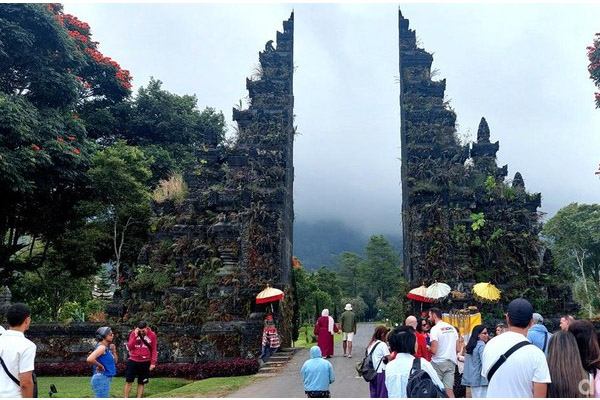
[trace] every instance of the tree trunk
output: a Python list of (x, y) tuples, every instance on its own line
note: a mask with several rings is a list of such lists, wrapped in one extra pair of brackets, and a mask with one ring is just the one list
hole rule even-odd
[(587, 283), (586, 276), (584, 268), (584, 262), (586, 251), (582, 249), (581, 258), (576, 250), (575, 255), (578, 265), (580, 269), (580, 272), (583, 278), (584, 290), (586, 294), (588, 301), (587, 309), (589, 318), (593, 317), (593, 312), (592, 308), (591, 299)]
[(113, 232), (113, 241), (115, 253), (116, 282), (116, 288), (119, 289), (120, 287), (120, 260), (122, 252), (122, 248), (124, 243), (126, 230), (133, 222), (132, 217), (128, 217), (127, 221), (124, 226), (120, 234), (120, 241), (118, 244), (117, 242), (119, 238), (117, 231), (118, 217), (115, 215), (114, 227)]

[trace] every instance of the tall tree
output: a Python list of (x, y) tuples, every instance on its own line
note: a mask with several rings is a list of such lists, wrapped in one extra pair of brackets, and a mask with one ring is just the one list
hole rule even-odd
[[(63, 12), (60, 4), (0, 4), (0, 115), (0, 191), (4, 194), (0, 199), (0, 280), (12, 277), (11, 271), (38, 268), (42, 266), (52, 245), (57, 245), (77, 214), (76, 209), (78, 202), (91, 194), (86, 173), (96, 147), (94, 142), (87, 138), (85, 127), (78, 117), (77, 111), (81, 104), (95, 100), (118, 101), (129, 95), (130, 76), (114, 62), (97, 52), (97, 42), (92, 41), (88, 25)], [(44, 243), (44, 249), (39, 255), (34, 250), (39, 243)], [(37, 254), (37, 259), (20, 257), (24, 253)]]
[(362, 257), (356, 253), (348, 252), (344, 252), (338, 256), (336, 260), (338, 265), (338, 274), (342, 292), (345, 296), (352, 297), (359, 295), (359, 274)]
[(126, 145), (124, 141), (119, 141), (117, 144), (98, 153), (89, 172), (97, 198), (100, 202), (98, 210), (101, 212), (95, 217), (108, 221), (112, 229), (112, 237), (117, 288), (120, 286), (120, 270), (124, 243), (134, 224), (148, 224), (150, 212), (150, 193), (148, 183), (152, 175), (150, 169), (153, 159), (148, 159), (141, 150), (135, 147)]
[(572, 203), (557, 212), (555, 216), (550, 219), (543, 228), (542, 233), (549, 238), (555, 261), (560, 269), (567, 271), (578, 280), (583, 289), (583, 305), (590, 318), (598, 308), (593, 305), (599, 304), (600, 280), (600, 204), (582, 204)]
[(375, 293), (377, 297), (385, 301), (392, 294), (391, 290), (397, 287), (401, 279), (402, 271), (399, 256), (393, 248), (389, 241), (387, 241), (383, 235), (372, 235), (365, 249), (365, 258), (361, 268), (360, 273), (363, 284), (369, 287)]
[(133, 100), (100, 108), (96, 107), (82, 111), (82, 117), (88, 125), (90, 136), (103, 143), (111, 144), (120, 139), (125, 140), (127, 144), (137, 146), (154, 159), (152, 167), (154, 186), (160, 179), (167, 179), (172, 172), (182, 172), (191, 169), (195, 163), (195, 150), (208, 142), (218, 143), (224, 138), (225, 128), (225, 120), (223, 114), (208, 107), (202, 111), (198, 109), (196, 95), (178, 95), (162, 89), (162, 81), (152, 78), (147, 86), (141, 88)]

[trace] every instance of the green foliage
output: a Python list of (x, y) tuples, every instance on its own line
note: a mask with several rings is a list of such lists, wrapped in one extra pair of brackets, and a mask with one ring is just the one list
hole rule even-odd
[(497, 184), (495, 178), (492, 176), (487, 176), (487, 177), (484, 183), (484, 186), (489, 195), (490, 195), (496, 190), (497, 186)]
[(81, 311), (80, 304), (85, 304), (91, 300), (91, 285), (89, 279), (73, 277), (68, 271), (59, 264), (56, 254), (51, 253), (49, 258), (48, 265), (38, 269), (34, 272), (25, 272), (10, 288), (13, 295), (13, 301), (26, 301), (32, 309), (36, 321), (54, 321), (61, 320), (65, 321), (71, 318), (74, 311)]
[(391, 245), (382, 235), (373, 235), (365, 249), (365, 258), (359, 270), (359, 274), (363, 289), (362, 293), (368, 289), (381, 299), (385, 301), (391, 294), (389, 289), (397, 287), (401, 280), (403, 275), (400, 262), (400, 258)]
[(479, 212), (481, 213), (472, 213), (470, 217), (472, 222), (471, 227), (473, 231), (477, 231), (482, 228), (485, 224), (485, 217), (483, 212)]
[(153, 176), (151, 184), (156, 185), (160, 179), (168, 179), (171, 173), (192, 170), (196, 163), (195, 150), (201, 149), (206, 140), (210, 139), (219, 142), (223, 140), (226, 126), (223, 114), (210, 108), (200, 111), (197, 107), (197, 97), (188, 95), (180, 96), (162, 89), (162, 81), (152, 78), (146, 87), (142, 87), (134, 100), (98, 109), (83, 110), (82, 114), (89, 126), (90, 135), (103, 142), (112, 143), (117, 140), (125, 140), (127, 144), (137, 146), (154, 159), (151, 167)]
[(557, 212), (555, 216), (549, 220), (543, 228), (542, 233), (549, 238), (555, 261), (560, 269), (566, 271), (579, 282), (574, 287), (574, 292), (588, 312), (588, 318), (600, 310), (593, 307), (595, 297), (600, 290), (600, 229), (600, 204), (582, 204), (572, 203)]
[(135, 272), (135, 280), (129, 284), (131, 289), (140, 291), (141, 290), (146, 290), (161, 291), (172, 285), (172, 271), (169, 269), (152, 270), (148, 265), (137, 265)]

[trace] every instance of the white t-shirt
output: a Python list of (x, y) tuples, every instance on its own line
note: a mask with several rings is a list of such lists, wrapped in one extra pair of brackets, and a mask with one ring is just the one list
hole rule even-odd
[(436, 325), (431, 328), (430, 333), (430, 338), (431, 342), (436, 341), (438, 342), (437, 350), (435, 354), (432, 355), (432, 362), (436, 363), (440, 363), (444, 361), (451, 361), (457, 365), (456, 344), (458, 338), (458, 334), (453, 326), (445, 322), (440, 320)]
[[(488, 385), (487, 397), (518, 398), (533, 398), (533, 382), (540, 383), (550, 383), (551, 379), (546, 359), (543, 351), (533, 345), (527, 345), (512, 353), (495, 373)], [(516, 344), (523, 341), (527, 341), (527, 337), (515, 332), (508, 331), (488, 341), (482, 354), (482, 376), (486, 377), (489, 371), (500, 357), (503, 354)]]
[(0, 324), (0, 335), (4, 333), (5, 331), (5, 330)]
[[(390, 398), (406, 398), (407, 396), (406, 390), (408, 381), (412, 367), (414, 358), (412, 355), (405, 353), (399, 353), (394, 360), (390, 361), (386, 367), (386, 377), (385, 381), (389, 399)], [(434, 384), (444, 391), (444, 386), (430, 363), (425, 359), (421, 357), (421, 369), (428, 373)]]
[[(19, 374), (34, 370), (34, 361), (36, 353), (36, 345), (32, 342), (24, 337), (23, 333), (15, 330), (9, 330), (0, 335), (0, 357), (2, 357), (8, 369), (15, 378), (19, 379)], [(21, 391), (19, 386), (9, 378), (4, 370), (0, 365), (0, 398), (21, 398)]]
[(367, 352), (369, 353), (376, 344), (380, 343), (375, 349), (372, 355), (372, 359), (374, 368), (377, 368), (377, 373), (383, 372), (386, 368), (386, 364), (382, 361), (382, 358), (390, 354), (387, 344), (378, 340), (368, 347)]

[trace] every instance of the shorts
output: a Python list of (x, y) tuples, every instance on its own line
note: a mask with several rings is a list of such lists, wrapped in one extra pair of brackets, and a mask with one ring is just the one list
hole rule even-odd
[(133, 383), (137, 375), (138, 379), (138, 384), (143, 385), (149, 383), (149, 371), (151, 363), (150, 361), (144, 362), (139, 362), (128, 359), (126, 367), (125, 381), (128, 383)]
[(448, 360), (445, 360), (439, 363), (431, 361), (431, 363), (438, 376), (444, 385), (444, 388), (448, 389), (452, 389), (454, 385), (455, 374), (455, 370), (456, 366), (453, 362)]
[(354, 332), (343, 332), (343, 341), (353, 341)]

